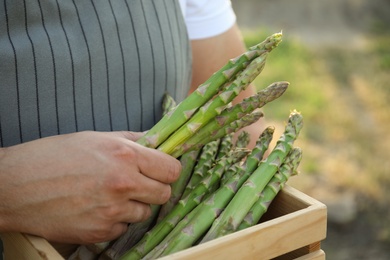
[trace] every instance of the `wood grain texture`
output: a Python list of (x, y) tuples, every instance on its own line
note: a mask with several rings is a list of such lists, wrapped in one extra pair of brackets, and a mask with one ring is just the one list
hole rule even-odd
[[(320, 242), (326, 238), (327, 210), (324, 204), (289, 186), (287, 184), (273, 201), (268, 211), (257, 225), (252, 227), (176, 253), (160, 259), (162, 260), (181, 259), (191, 260), (206, 259), (220, 260), (233, 259), (295, 259), (299, 260), (318, 259), (325, 259), (325, 254), (320, 247)], [(5, 259), (30, 259), (28, 260), (64, 259), (59, 252), (65, 255), (69, 247), (61, 245), (52, 245), (43, 238), (16, 233), (7, 233), (0, 235), (4, 243)]]

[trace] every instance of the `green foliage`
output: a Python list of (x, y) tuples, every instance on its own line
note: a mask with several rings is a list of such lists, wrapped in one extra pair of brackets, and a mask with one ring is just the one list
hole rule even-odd
[[(326, 105), (326, 101), (321, 93), (321, 89), (325, 87), (317, 82), (315, 63), (315, 59), (312, 53), (302, 45), (285, 35), (284, 38), (275, 51), (270, 54), (265, 67), (261, 75), (254, 81), (258, 89), (264, 88), (273, 82), (284, 80), (290, 82), (290, 86), (280, 99), (273, 102), (264, 107), (265, 116), (272, 115), (272, 119), (283, 120), (291, 110), (296, 109), (304, 114), (306, 118), (315, 118), (318, 110), (324, 109)], [(244, 39), (247, 46), (249, 47), (264, 39), (270, 32), (261, 31), (252, 31), (244, 32)]]
[(380, 69), (385, 70), (390, 70), (390, 32), (389, 34), (379, 37), (375, 44), (373, 49), (374, 55), (378, 55), (379, 59), (379, 63)]

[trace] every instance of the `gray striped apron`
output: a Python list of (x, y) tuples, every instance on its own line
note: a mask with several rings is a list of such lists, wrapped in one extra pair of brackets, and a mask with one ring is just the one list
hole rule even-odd
[(161, 116), (161, 102), (163, 94), (167, 92), (180, 102), (186, 95), (189, 87), (191, 72), (191, 60), (190, 47), (184, 22), (178, 1), (174, 0), (3, 0), (0, 4), (0, 147), (5, 147), (44, 137), (86, 130), (107, 131), (123, 130), (142, 131), (149, 129)]

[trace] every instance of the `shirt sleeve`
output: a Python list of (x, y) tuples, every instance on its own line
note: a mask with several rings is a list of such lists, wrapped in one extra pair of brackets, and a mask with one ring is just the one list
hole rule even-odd
[(188, 32), (189, 38), (192, 40), (197, 39), (201, 39), (210, 37), (215, 36), (222, 33), (226, 31), (232, 27), (236, 21), (236, 17), (230, 0), (181, 0), (180, 2)]

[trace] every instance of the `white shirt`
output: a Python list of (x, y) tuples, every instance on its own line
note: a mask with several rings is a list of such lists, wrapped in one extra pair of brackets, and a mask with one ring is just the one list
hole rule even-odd
[(187, 27), (189, 37), (191, 40), (207, 38), (218, 35), (226, 31), (232, 27), (236, 20), (236, 16), (233, 10), (230, 0), (179, 0), (184, 17)]

